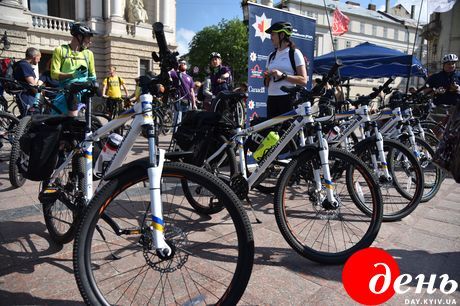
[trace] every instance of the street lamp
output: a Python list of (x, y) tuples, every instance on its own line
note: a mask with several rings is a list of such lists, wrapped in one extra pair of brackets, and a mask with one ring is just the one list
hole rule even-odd
[(242, 0), (241, 5), (241, 6), (243, 10), (243, 21), (245, 25), (248, 25), (249, 21), (249, 13), (248, 0)]
[(10, 41), (9, 41), (7, 36), (7, 32), (5, 30), (4, 34), (0, 40), (0, 44), (1, 42), (3, 45), (2, 51), (3, 50), (9, 50), (11, 45)]

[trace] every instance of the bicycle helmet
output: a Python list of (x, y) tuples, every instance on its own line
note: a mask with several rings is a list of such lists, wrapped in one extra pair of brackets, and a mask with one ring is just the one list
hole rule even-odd
[(216, 52), (212, 52), (210, 55), (210, 60), (212, 60), (214, 58), (221, 58), (221, 57), (220, 53)]
[(457, 62), (458, 60), (458, 59), (457, 55), (453, 54), (447, 54), (445, 55), (444, 55), (442, 59), (442, 63), (444, 64), (448, 62)]
[(85, 25), (79, 23), (75, 23), (71, 25), (71, 27), (70, 32), (72, 36), (76, 37), (77, 35), (81, 35), (85, 37), (88, 36), (93, 36), (95, 33), (92, 29)]
[(264, 32), (270, 34), (273, 32), (276, 33), (284, 33), (288, 36), (291, 36), (293, 31), (293, 27), (292, 27), (291, 23), (287, 22), (277, 22), (273, 24)]

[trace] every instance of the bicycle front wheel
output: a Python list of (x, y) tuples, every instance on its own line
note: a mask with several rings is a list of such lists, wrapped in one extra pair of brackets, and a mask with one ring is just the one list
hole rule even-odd
[[(153, 248), (150, 208), (149, 185), (146, 169), (133, 166), (121, 175), (109, 181), (92, 199), (79, 227), (74, 246), (74, 270), (78, 286), (86, 303), (97, 305), (102, 304), (133, 305), (162, 304), (169, 305), (173, 304), (190, 305), (215, 304), (236, 305), (248, 283), (252, 268), (254, 252), (254, 243), (249, 219), (236, 195), (222, 182), (204, 170), (191, 165), (178, 163), (166, 163), (163, 168), (161, 191), (164, 233), (166, 241), (173, 251), (169, 256), (162, 255)], [(209, 218), (204, 218), (192, 210), (184, 197), (181, 184), (182, 178), (204, 187), (223, 204), (225, 209)]]
[[(366, 165), (353, 155), (343, 150), (334, 148), (329, 148), (329, 166), (332, 179), (332, 185), (326, 184), (323, 177), (320, 158), (317, 150), (309, 148), (287, 165), (280, 177), (275, 195), (275, 215), (278, 226), (282, 234), (291, 247), (299, 254), (313, 261), (328, 264), (339, 264), (344, 262), (355, 252), (371, 245), (378, 233), (382, 219), (382, 201), (379, 187)], [(332, 188), (337, 203), (337, 207), (330, 204), (326, 197), (326, 187)], [(317, 189), (314, 173), (315, 169), (319, 169), (322, 189)], [(360, 205), (365, 205), (368, 211), (363, 211)]]
[(419, 204), (423, 194), (424, 186), (424, 179), (422, 169), (416, 158), (409, 149), (400, 143), (394, 140), (384, 139), (384, 146), (383, 151), (387, 165), (388, 171), (390, 175), (390, 179), (385, 178), (381, 171), (385, 166), (380, 161), (377, 167), (373, 166), (373, 161), (378, 153), (377, 147), (375, 141), (364, 141), (355, 146), (356, 155), (364, 161), (373, 170), (373, 174), (378, 178), (382, 194), (384, 206), (383, 221), (397, 221), (409, 215)]

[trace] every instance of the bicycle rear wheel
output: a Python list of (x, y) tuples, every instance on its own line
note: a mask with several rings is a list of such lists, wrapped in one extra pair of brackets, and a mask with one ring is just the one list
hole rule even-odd
[[(206, 188), (183, 179), (181, 182), (183, 187), (184, 195), (190, 204), (198, 213), (205, 214), (213, 214), (221, 211), (224, 207), (216, 198), (211, 196), (203, 197), (207, 193)], [(218, 156), (202, 167), (220, 179), (228, 185), (231, 185), (231, 179), (237, 171), (237, 165), (235, 153), (232, 147), (229, 146)], [(221, 145), (225, 143), (228, 140), (223, 136), (218, 136), (220, 137), (210, 139), (208, 143), (215, 142)], [(209, 151), (208, 156), (214, 153)]]
[(75, 155), (70, 163), (58, 176), (51, 184), (49, 181), (44, 181), (42, 191), (40, 194), (39, 199), (43, 206), (43, 213), (46, 226), (51, 238), (55, 243), (62, 244), (70, 242), (74, 237), (79, 214), (85, 206), (83, 194), (86, 178), (84, 170), (85, 168), (85, 160), (83, 156), (79, 155)]
[(6, 112), (0, 111), (0, 160), (9, 160), (11, 155), (12, 146), (14, 141), (14, 134), (15, 130), (19, 123), (19, 121), (16, 117), (11, 114)]
[(23, 176), (19, 171), (18, 165), (18, 161), (20, 157), (21, 152), (19, 140), (29, 128), (32, 117), (31, 116), (27, 116), (22, 118), (19, 122), (18, 126), (16, 128), (12, 142), (11, 153), (9, 161), (9, 179), (12, 186), (16, 188), (23, 186), (26, 180)]
[[(325, 196), (326, 185), (322, 178), (322, 189), (316, 191), (313, 170), (320, 167), (321, 163), (317, 149), (310, 147), (288, 164), (283, 171), (279, 180), (274, 200), (275, 217), (279, 228), (283, 236), (292, 248), (301, 255), (316, 262), (327, 264), (339, 264), (344, 262), (355, 252), (371, 245), (378, 233), (382, 219), (382, 200), (379, 187), (365, 164), (352, 154), (340, 149), (330, 148), (329, 155), (330, 172), (333, 180), (334, 195), (338, 203), (338, 207), (333, 207), (327, 200)], [(361, 211), (360, 205), (365, 206), (370, 213)]]
[[(152, 249), (152, 239), (149, 188), (147, 169), (128, 165), (122, 174), (108, 182), (92, 199), (79, 227), (74, 246), (74, 268), (77, 284), (86, 303), (91, 304), (143, 305), (152, 304), (179, 304), (183, 305), (210, 304), (236, 305), (248, 283), (252, 268), (254, 252), (254, 243), (249, 219), (236, 195), (222, 182), (202, 169), (182, 163), (166, 163), (163, 168), (161, 192), (163, 215), (164, 234), (166, 241), (173, 250), (172, 256), (164, 256)], [(192, 211), (184, 199), (181, 184), (182, 179), (201, 185), (222, 202), (226, 209), (208, 219)]]

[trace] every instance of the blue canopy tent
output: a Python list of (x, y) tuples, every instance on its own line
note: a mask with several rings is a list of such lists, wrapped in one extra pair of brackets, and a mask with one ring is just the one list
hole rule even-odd
[[(395, 76), (404, 77), (409, 77), (409, 63), (411, 63), (411, 71), (410, 76), (427, 77), (427, 71), (415, 56), (405, 54), (399, 51), (383, 47), (366, 42), (355, 47), (341, 50), (335, 52), (338, 59), (342, 59), (343, 65), (340, 69), (340, 76), (346, 78), (378, 78)], [(335, 57), (333, 52), (321, 56), (314, 59), (314, 72), (320, 74), (327, 73), (335, 62)]]

